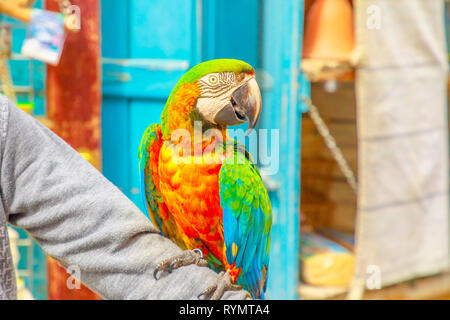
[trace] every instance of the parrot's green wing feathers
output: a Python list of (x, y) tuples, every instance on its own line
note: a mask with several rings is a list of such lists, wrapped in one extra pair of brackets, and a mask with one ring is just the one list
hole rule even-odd
[(151, 154), (153, 150), (152, 146), (158, 143), (160, 138), (158, 132), (159, 124), (151, 124), (146, 130), (141, 141), (139, 149), (139, 169), (141, 181), (141, 193), (143, 198), (143, 202), (147, 210), (145, 213), (155, 226), (161, 230), (162, 226), (162, 222), (158, 214), (156, 214), (159, 210), (158, 202), (163, 202), (161, 194), (157, 189), (151, 172), (150, 164)]
[(228, 157), (224, 163), (219, 173), (219, 189), (221, 205), (223, 209), (223, 226), (227, 261), (231, 266), (234, 262), (236, 268), (243, 268), (236, 283), (244, 285), (245, 289), (249, 290), (255, 298), (263, 298), (266, 284), (269, 260), (270, 234), (272, 220), (271, 207), (268, 195), (257, 169), (246, 156), (243, 152), (235, 148), (234, 157)]
[(180, 236), (175, 222), (165, 203), (160, 191), (158, 190), (157, 183), (158, 178), (157, 173), (159, 153), (162, 143), (161, 129), (159, 124), (151, 124), (146, 130), (142, 138), (139, 150), (139, 167), (141, 183), (141, 193), (143, 198), (143, 202), (147, 210), (146, 215), (161, 232), (165, 236), (176, 242), (181, 248), (185, 249), (185, 245)]

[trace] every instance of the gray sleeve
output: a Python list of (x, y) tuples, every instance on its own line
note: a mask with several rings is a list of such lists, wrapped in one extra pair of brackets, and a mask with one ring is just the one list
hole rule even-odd
[[(1, 166), (0, 178), (1, 198), (9, 222), (13, 225), (25, 229), (39, 244), (43, 250), (66, 267), (75, 266), (81, 270), (81, 281), (106, 299), (194, 299), (215, 280), (216, 274), (208, 268), (195, 266), (183, 267), (169, 274), (165, 274), (157, 281), (153, 279), (152, 271), (162, 259), (178, 254), (182, 251), (172, 242), (162, 236), (132, 202), (66, 143), (45, 127), (0, 96), (0, 103), (3, 107), (2, 113), (7, 122), (0, 120), (1, 144)], [(224, 299), (244, 299), (246, 295), (245, 291), (225, 292)]]

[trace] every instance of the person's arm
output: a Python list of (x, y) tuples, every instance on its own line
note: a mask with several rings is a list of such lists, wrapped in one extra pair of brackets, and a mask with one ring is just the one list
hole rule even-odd
[[(153, 269), (165, 258), (177, 255), (182, 251), (172, 242), (161, 235), (135, 205), (74, 150), (52, 132), (16, 107), (0, 95), (0, 108), (1, 158), (0, 177), (1, 199), (9, 222), (13, 225), (27, 230), (46, 252), (64, 266), (78, 266), (81, 271), (81, 281), (103, 297), (109, 299), (194, 299), (215, 281), (217, 273), (205, 267), (191, 266), (183, 267), (163, 276), (158, 280), (153, 279)], [(225, 292), (224, 299), (243, 299), (247, 296), (245, 291)]]

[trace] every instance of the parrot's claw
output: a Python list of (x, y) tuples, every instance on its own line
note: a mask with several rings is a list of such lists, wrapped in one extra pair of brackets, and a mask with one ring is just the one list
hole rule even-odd
[(163, 261), (158, 265), (154, 271), (153, 275), (156, 281), (158, 278), (158, 273), (166, 271), (170, 273), (175, 269), (184, 266), (195, 264), (199, 266), (208, 266), (208, 263), (203, 257), (202, 251), (199, 249), (194, 249), (192, 250), (188, 250), (184, 251), (179, 255), (167, 259)]
[(244, 287), (240, 285), (233, 284), (231, 280), (231, 276), (228, 272), (222, 271), (218, 276), (215, 283), (209, 287), (202, 293), (198, 296), (199, 300), (203, 295), (206, 298), (210, 296), (210, 300), (218, 300), (221, 298), (225, 291), (230, 290), (240, 290)]

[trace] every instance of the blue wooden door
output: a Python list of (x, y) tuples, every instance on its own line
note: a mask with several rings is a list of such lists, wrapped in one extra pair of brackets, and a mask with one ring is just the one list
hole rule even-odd
[(201, 61), (219, 58), (232, 58), (244, 60), (253, 65), (262, 90), (264, 105), (259, 127), (271, 131), (278, 132), (278, 138), (268, 144), (276, 144), (278, 169), (265, 179), (269, 186), (274, 218), (271, 257), (269, 273), (268, 297), (278, 299), (296, 299), (299, 278), (299, 214), (300, 184), (300, 118), (302, 106), (299, 99), (302, 94), (308, 95), (308, 85), (300, 71), (301, 48), (303, 21), (303, 0), (230, 0), (226, 1), (216, 0), (126, 0), (118, 1), (102, 0), (103, 52), (103, 112), (102, 116), (103, 170), (105, 175), (142, 209), (138, 175), (137, 154), (140, 138), (148, 125), (160, 121), (160, 114), (171, 89), (186, 70)]
[(270, 0), (265, 0), (262, 12), (263, 23), (261, 52), (264, 84), (263, 100), (267, 107), (262, 117), (261, 127), (279, 131), (278, 148), (278, 170), (271, 176), (272, 184), (277, 187), (271, 192), (271, 200), (273, 207), (273, 217), (271, 255), (269, 275), (269, 297), (277, 299), (298, 299), (299, 270), (300, 190), (300, 150), (301, 113), (306, 108), (300, 99), (304, 96), (309, 96), (309, 84), (300, 69), (304, 2), (303, 0), (290, 0), (286, 1)]

